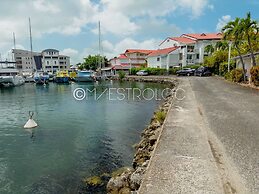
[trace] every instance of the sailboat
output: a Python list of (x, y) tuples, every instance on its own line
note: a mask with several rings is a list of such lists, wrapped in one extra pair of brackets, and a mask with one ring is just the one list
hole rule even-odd
[(0, 63), (0, 86), (8, 87), (24, 85), (25, 81), (23, 77), (19, 75), (19, 71), (17, 70), (15, 66), (15, 62), (11, 62), (5, 61)]
[[(1, 58), (0, 61), (0, 86), (8, 87), (17, 86), (23, 85), (25, 83), (25, 79), (20, 75), (18, 70), (16, 67), (16, 61), (15, 63), (14, 58), (12, 55), (12, 61), (8, 61), (6, 58), (6, 61), (1, 61)], [(15, 35), (13, 32), (14, 50), (15, 48)]]

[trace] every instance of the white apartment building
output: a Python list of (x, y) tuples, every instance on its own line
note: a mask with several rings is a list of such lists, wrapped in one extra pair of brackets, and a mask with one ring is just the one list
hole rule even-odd
[(22, 72), (32, 72), (38, 70), (42, 70), (47, 72), (54, 73), (59, 70), (69, 70), (70, 66), (70, 56), (60, 55), (58, 50), (54, 49), (48, 49), (44, 50), (40, 53), (41, 52), (32, 52), (25, 50), (17, 49), (13, 49), (14, 58), (16, 63), (17, 69), (21, 71)]
[(47, 50), (43, 50), (41, 54), (42, 58), (42, 70), (48, 72), (55, 73), (56, 71), (63, 70), (68, 70), (70, 67), (70, 57), (64, 55), (60, 55), (58, 50), (54, 49), (45, 49)]
[(204, 48), (208, 45), (214, 45), (223, 38), (221, 33), (209, 33), (207, 34), (203, 33), (201, 34), (183, 34), (179, 37), (168, 37), (159, 45), (159, 49), (151, 53), (147, 57), (148, 67), (154, 67), (165, 68), (169, 69), (175, 66), (179, 66), (183, 67), (187, 65), (202, 64), (204, 60), (204, 56), (207, 56), (207, 53), (205, 53)]

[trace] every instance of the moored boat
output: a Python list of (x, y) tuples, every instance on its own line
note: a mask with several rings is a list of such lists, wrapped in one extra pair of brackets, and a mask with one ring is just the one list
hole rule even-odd
[(57, 74), (55, 80), (56, 83), (69, 83), (69, 76), (68, 71), (61, 71), (57, 72)]
[(95, 78), (94, 71), (88, 70), (81, 70), (83, 71), (79, 71), (78, 70), (77, 75), (75, 79), (75, 81), (80, 82), (91, 82), (95, 81)]
[(40, 71), (36, 71), (34, 74), (34, 80), (36, 84), (48, 84), (49, 80), (49, 76), (47, 72)]
[(0, 67), (0, 86), (8, 87), (9, 86), (17, 86), (21, 85), (25, 83), (25, 81), (23, 77), (19, 75), (19, 71), (15, 68), (15, 64), (11, 62), (7, 62), (7, 60), (5, 63), (1, 62)]

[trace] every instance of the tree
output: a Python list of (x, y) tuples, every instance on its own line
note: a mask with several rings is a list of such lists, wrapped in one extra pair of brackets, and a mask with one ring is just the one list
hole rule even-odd
[(213, 73), (218, 74), (220, 74), (220, 64), (226, 61), (227, 61), (228, 56), (228, 52), (223, 50), (217, 50), (219, 51), (215, 51), (212, 55), (205, 58), (204, 63), (211, 69)]
[(204, 49), (204, 51), (210, 55), (214, 52), (215, 49), (214, 49), (213, 45), (207, 45)]
[(240, 26), (242, 32), (247, 41), (252, 60), (253, 66), (256, 66), (256, 60), (254, 54), (254, 52), (252, 44), (252, 40), (256, 39), (258, 35), (259, 28), (258, 23), (254, 20), (251, 19), (251, 15), (250, 12), (248, 12), (246, 18), (241, 19)]
[(218, 41), (215, 46), (215, 49), (218, 50), (228, 50), (229, 46), (228, 42), (226, 41)]
[(242, 65), (243, 72), (244, 76), (244, 80), (246, 80), (245, 75), (246, 77), (245, 66), (242, 56), (240, 48), (241, 43), (242, 45), (243, 35), (242, 30), (243, 30), (241, 26), (241, 19), (239, 18), (237, 18), (233, 21), (231, 21), (226, 24), (222, 29), (223, 35), (223, 39), (226, 40), (232, 41), (234, 47), (237, 49)]
[(80, 67), (81, 69), (92, 70), (96, 70), (102, 68), (100, 67), (104, 67), (107, 66), (108, 62), (107, 58), (99, 55), (89, 55), (88, 57), (84, 58), (84, 61)]

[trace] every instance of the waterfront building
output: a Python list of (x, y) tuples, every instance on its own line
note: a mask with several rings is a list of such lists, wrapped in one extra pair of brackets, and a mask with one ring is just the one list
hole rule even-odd
[(42, 57), (42, 70), (47, 72), (56, 73), (57, 71), (64, 70), (69, 70), (70, 66), (70, 57), (63, 55), (60, 54), (58, 50), (54, 49), (45, 49), (47, 50), (43, 50), (41, 55)]
[(33, 72), (35, 70), (36, 66), (34, 58), (34, 56), (40, 56), (40, 53), (38, 52), (32, 52), (31, 54), (31, 51), (19, 49), (13, 49), (12, 52), (14, 56), (14, 59), (16, 63), (16, 68), (21, 72)]
[(183, 34), (179, 37), (169, 37), (164, 40), (159, 46), (158, 50), (151, 52), (147, 57), (148, 67), (168, 68), (177, 67), (183, 67), (188, 65), (201, 64), (204, 62), (204, 57), (208, 55), (203, 49), (208, 45), (214, 45), (223, 38), (221, 33), (209, 33), (207, 34), (203, 33), (200, 34)]
[(124, 71), (128, 74), (131, 68), (143, 67), (141, 66), (146, 67), (147, 65), (147, 60), (146, 62), (147, 57), (153, 50), (135, 49), (127, 49), (124, 53), (120, 54), (118, 57), (111, 58), (109, 62), (110, 64), (110, 69), (106, 67), (106, 68), (103, 69), (104, 71), (113, 72), (112, 74), (116, 74), (116, 72), (120, 71)]
[(55, 73), (60, 70), (69, 70), (70, 66), (70, 58), (69, 56), (61, 55), (58, 50), (54, 49), (46, 49), (41, 52), (33, 52), (25, 50), (19, 49), (13, 49), (12, 51), (14, 55), (14, 59), (16, 63), (17, 69), (21, 72), (33, 72), (37, 70), (42, 70), (51, 73)]

